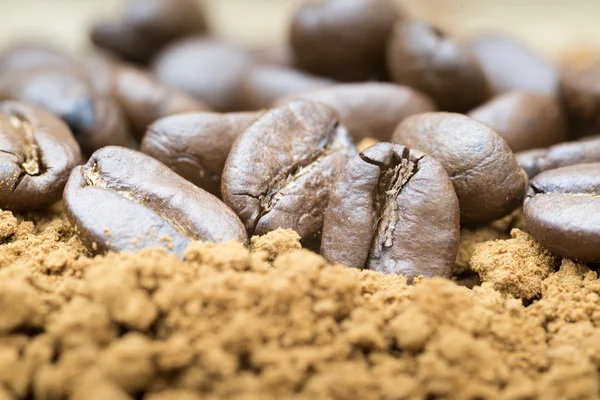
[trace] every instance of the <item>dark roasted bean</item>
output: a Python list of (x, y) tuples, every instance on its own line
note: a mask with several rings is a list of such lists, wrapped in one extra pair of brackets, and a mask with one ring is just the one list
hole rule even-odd
[(559, 103), (554, 96), (523, 92), (510, 92), (497, 96), (469, 113), (469, 116), (487, 125), (504, 138), (513, 152), (517, 152), (537, 148), (550, 146), (566, 140), (566, 126), (563, 114)]
[(313, 240), (321, 231), (323, 220), (323, 213), (329, 199), (330, 190), (335, 174), (356, 151), (345, 128), (341, 125), (335, 111), (324, 104), (306, 101), (296, 101), (272, 110), (261, 117), (236, 140), (227, 159), (223, 174), (221, 191), (224, 199), (241, 218), (250, 234), (263, 234), (280, 227), (294, 229), (305, 240)]
[(415, 88), (429, 95), (434, 100), (441, 110), (459, 112), (465, 112), (482, 103), (489, 97), (488, 87), (482, 70), (470, 50), (447, 36), (438, 29), (424, 21), (416, 20), (397, 24), (390, 39), (388, 49), (388, 66), (391, 78), (397, 83)]
[(64, 193), (65, 206), (68, 218), (75, 227), (82, 242), (92, 253), (101, 253), (109, 250), (118, 251), (134, 251), (149, 247), (161, 247), (181, 256), (191, 240), (221, 242), (233, 239), (243, 241), (248, 239), (240, 219), (220, 200), (180, 177), (157, 160), (136, 151), (120, 147), (109, 146), (95, 152), (84, 166), (77, 167), (72, 172)]
[(499, 34), (483, 34), (472, 39), (469, 45), (479, 63), (483, 69), (488, 82), (494, 95), (510, 91), (523, 91), (551, 95), (556, 94), (558, 83), (558, 74), (556, 66), (544, 59), (516, 40)]
[(212, 109), (223, 112), (230, 111), (236, 111), (240, 109), (237, 97), (237, 93), (241, 80), (250, 70), (252, 66), (252, 58), (249, 52), (235, 46), (199, 37), (191, 37), (175, 42), (159, 54), (153, 65), (153, 70), (159, 81), (188, 93), (209, 105)]
[(33, 104), (43, 107), (60, 117), (67, 123), (80, 145), (83, 152), (89, 154), (95, 150), (107, 145), (135, 146), (135, 142), (128, 129), (123, 115), (118, 105), (110, 98), (97, 93), (91, 86), (86, 77), (71, 69), (61, 68), (40, 68), (0, 75), (0, 99), (11, 99)]
[(569, 133), (571, 137), (576, 138), (597, 134), (600, 130), (600, 90), (599, 86), (600, 82), (600, 62), (578, 69), (568, 69), (563, 72), (560, 80), (559, 91), (561, 102), (566, 114), (569, 125)]
[(239, 104), (242, 110), (258, 110), (270, 107), (275, 100), (281, 97), (294, 93), (330, 85), (334, 82), (326, 79), (313, 76), (290, 68), (269, 66), (257, 66), (253, 68), (242, 78), (239, 89)]
[(281, 105), (291, 101), (301, 99), (322, 102), (337, 110), (342, 122), (356, 141), (369, 137), (382, 141), (387, 141), (396, 127), (402, 120), (411, 115), (435, 110), (435, 106), (428, 96), (424, 95), (419, 92), (407, 87), (384, 83), (358, 83), (334, 85), (324, 88), (293, 94), (278, 100), (275, 105)]
[(399, 125), (393, 136), (392, 141), (424, 152), (434, 157), (444, 166), (452, 181), (460, 204), (462, 224), (483, 224), (506, 215), (521, 204), (527, 185), (527, 176), (518, 164), (512, 152), (504, 140), (490, 128), (464, 115), (438, 112), (439, 113), (425, 113), (409, 117)]
[(140, 150), (160, 161), (184, 178), (198, 186), (220, 197), (221, 181), (221, 176), (227, 157), (235, 139), (257, 119), (263, 113), (257, 112), (223, 114), (213, 113), (200, 113), (177, 115), (161, 119), (152, 124), (145, 135)]
[(330, 201), (325, 213), (321, 251), (328, 260), (359, 268), (364, 267), (381, 272), (403, 274), (411, 278), (418, 276), (450, 276), (458, 250), (459, 236), (459, 204), (450, 179), (441, 165), (433, 158), (419, 151), (388, 143), (379, 143), (354, 156), (338, 175), (333, 186)]
[(530, 189), (524, 203), (523, 213), (528, 230), (536, 240), (551, 251), (558, 255), (579, 260), (585, 262), (600, 262), (600, 163), (574, 165), (543, 172), (532, 179)]
[(0, 103), (0, 208), (17, 211), (21, 210), (43, 208), (59, 200), (71, 170), (80, 162), (81, 156), (79, 147), (69, 129), (60, 119), (40, 108), (15, 102), (9, 101)]
[(387, 41), (394, 24), (399, 18), (398, 11), (390, 0), (327, 0), (323, 2), (307, 2), (301, 7), (293, 18), (290, 35), (290, 43), (293, 50), (295, 65), (312, 74), (326, 76), (339, 81), (360, 81), (386, 77), (385, 58)]
[(146, 64), (164, 46), (175, 39), (192, 34), (206, 33), (207, 27), (204, 12), (196, 0), (131, 0), (122, 18), (102, 22), (93, 29), (91, 35), (92, 42), (97, 46), (115, 53), (127, 60), (137, 63)]

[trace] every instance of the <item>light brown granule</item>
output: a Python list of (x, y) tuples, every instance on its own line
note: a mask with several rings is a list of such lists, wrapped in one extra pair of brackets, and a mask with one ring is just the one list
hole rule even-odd
[[(512, 239), (485, 243), (474, 254), (475, 261), (487, 254), (486, 271), (498, 278), (469, 290), (443, 278), (417, 280), (410, 286), (404, 277), (329, 265), (322, 257), (298, 247), (294, 234), (284, 231), (253, 240), (252, 252), (239, 243), (191, 243), (183, 260), (157, 249), (89, 258), (60, 213), (27, 216), (0, 248), (0, 355), (0, 398), (59, 399), (148, 399), (153, 400), (250, 399), (598, 399), (600, 351), (600, 280), (588, 267), (564, 260), (557, 272), (532, 269), (531, 260), (544, 254), (523, 232), (514, 231)], [(527, 271), (528, 285), (516, 281), (517, 293), (534, 299), (526, 308), (507, 288), (495, 289), (497, 282), (508, 283), (503, 267)]]
[(301, 238), (296, 232), (290, 229), (285, 229), (279, 228), (274, 231), (268, 233), (262, 236), (253, 236), (251, 239), (251, 250), (256, 252), (261, 251), (266, 252), (269, 260), (272, 261), (279, 255), (295, 249), (301, 249), (302, 247), (300, 242)]

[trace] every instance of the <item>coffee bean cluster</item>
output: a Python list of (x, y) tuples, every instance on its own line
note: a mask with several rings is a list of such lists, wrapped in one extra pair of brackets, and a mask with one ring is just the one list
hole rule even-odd
[[(132, 0), (121, 16), (97, 24), (89, 34), (93, 49), (76, 57), (48, 45), (33, 43), (15, 45), (0, 54), (0, 208), (17, 211), (45, 208), (62, 199), (66, 213), (89, 252), (130, 251), (157, 246), (181, 256), (191, 241), (240, 241), (281, 228), (295, 229), (305, 245), (333, 262), (411, 277), (451, 275), (460, 239), (460, 227), (485, 225), (522, 207), (528, 230), (543, 245), (556, 254), (586, 262), (600, 262), (600, 136), (591, 136), (600, 130), (600, 63), (562, 70), (509, 37), (486, 34), (462, 42), (427, 21), (412, 18), (387, 0), (327, 0), (303, 4), (292, 17), (287, 43), (280, 47), (246, 48), (214, 36), (202, 7), (194, 0)], [(377, 143), (359, 152), (355, 143), (364, 139)]]

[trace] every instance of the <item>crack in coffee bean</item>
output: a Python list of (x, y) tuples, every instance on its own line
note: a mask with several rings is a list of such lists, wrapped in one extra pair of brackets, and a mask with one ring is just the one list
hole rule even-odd
[(24, 171), (29, 175), (35, 176), (43, 172), (43, 166), (41, 162), (41, 157), (39, 145), (36, 142), (31, 123), (23, 115), (17, 114), (9, 115), (9, 120), (12, 126), (21, 131), (25, 140), (24, 153), (25, 153), (24, 162), (21, 164)]

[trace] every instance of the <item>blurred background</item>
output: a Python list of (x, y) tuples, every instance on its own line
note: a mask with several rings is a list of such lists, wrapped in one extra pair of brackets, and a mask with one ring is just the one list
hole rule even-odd
[[(549, 58), (558, 60), (581, 53), (600, 51), (600, 31), (597, 24), (597, 17), (600, 13), (600, 0), (397, 0), (398, 5), (407, 11), (409, 15), (427, 18), (458, 37), (466, 37), (474, 33), (484, 31), (502, 31), (521, 40)], [(0, 49), (17, 40), (43, 39), (60, 44), (70, 50), (80, 50), (88, 45), (88, 31), (93, 22), (106, 16), (117, 15), (126, 0), (0, 0)], [(214, 32), (222, 36), (242, 43), (251, 44), (280, 43), (286, 39), (289, 17), (303, 0), (204, 0)]]

